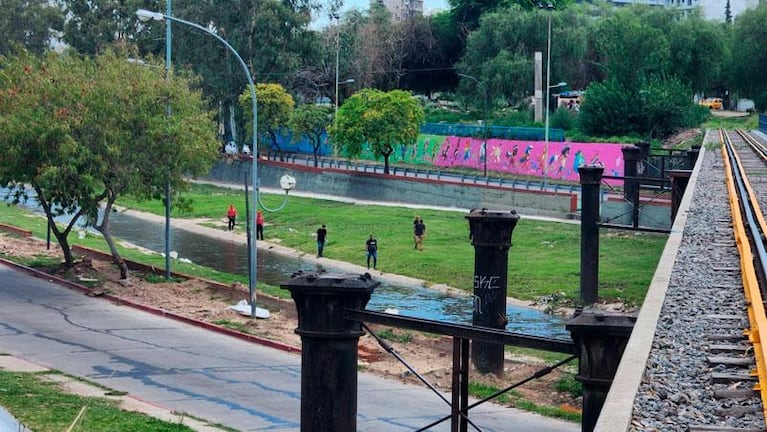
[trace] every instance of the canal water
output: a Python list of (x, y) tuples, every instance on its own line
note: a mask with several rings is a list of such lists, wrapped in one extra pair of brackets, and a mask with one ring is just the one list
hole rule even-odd
[[(375, 290), (366, 309), (377, 311), (395, 309), (402, 315), (459, 323), (471, 323), (473, 306), (472, 298), (467, 295), (447, 295), (438, 291), (420, 286), (402, 286), (382, 282), (382, 286)], [(180, 229), (171, 229), (171, 250), (176, 251), (180, 259), (188, 259), (194, 263), (230, 273), (248, 274), (247, 246), (237, 242), (218, 239)], [(274, 286), (289, 280), (291, 274), (297, 271), (314, 272), (324, 270), (330, 272), (343, 272), (339, 270), (295, 257), (283, 255), (259, 247), (258, 256), (258, 279)], [(164, 224), (148, 222), (124, 213), (113, 213), (111, 217), (111, 227), (113, 235), (137, 245), (156, 251), (164, 251)], [(564, 326), (564, 319), (531, 308), (508, 306), (507, 311), (509, 322), (508, 331), (552, 337), (570, 337)]]
[[(395, 285), (382, 281), (382, 285), (373, 292), (367, 309), (375, 311), (396, 310), (401, 315), (470, 325), (472, 319), (473, 301), (470, 295), (451, 295), (435, 290), (416, 285), (409, 286)], [(231, 273), (248, 274), (247, 246), (237, 242), (220, 239), (172, 227), (170, 249), (178, 254), (178, 258), (189, 260), (196, 264)], [(164, 223), (149, 222), (124, 213), (116, 212), (111, 215), (110, 225), (113, 236), (144, 248), (159, 252), (164, 251)], [(508, 331), (548, 337), (570, 338), (569, 333), (565, 329), (565, 318), (544, 313), (535, 309), (517, 306), (507, 306), (507, 315), (509, 322), (507, 326)], [(328, 266), (324, 266), (295, 257), (283, 255), (261, 248), (258, 252), (258, 280), (276, 286), (287, 281), (295, 271), (314, 272), (324, 270), (330, 272), (346, 272)], [(31, 199), (27, 205), (39, 212)]]

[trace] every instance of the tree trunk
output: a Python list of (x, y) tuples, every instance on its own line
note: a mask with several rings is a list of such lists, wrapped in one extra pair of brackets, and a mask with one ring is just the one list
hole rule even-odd
[(390, 173), (389, 166), (389, 158), (392, 153), (393, 153), (393, 150), (389, 145), (387, 151), (382, 153), (382, 154), (384, 158), (384, 174), (388, 174)]
[(74, 267), (74, 258), (68, 240), (68, 235), (74, 224), (82, 213), (81, 209), (74, 215), (66, 228), (62, 232), (57, 225), (56, 225), (50, 203), (48, 202), (45, 194), (38, 184), (33, 183), (32, 186), (37, 195), (37, 199), (43, 209), (48, 221), (49, 226), (61, 249), (65, 260), (65, 266), (69, 268)]
[(272, 141), (273, 145), (277, 150), (280, 158), (280, 161), (283, 162), (285, 161), (285, 156), (283, 151), (278, 143), (276, 133), (272, 132), (274, 131), (269, 131), (269, 134)]
[(312, 141), (314, 160), (314, 167), (317, 168), (318, 166), (318, 156), (321, 146), (322, 140), (321, 142), (321, 137), (322, 136), (318, 135), (316, 137), (316, 141)]
[(74, 258), (72, 253), (70, 244), (68, 242), (68, 230), (63, 231), (65, 232), (60, 231), (53, 221), (52, 217), (48, 214), (48, 222), (51, 226), (51, 230), (60, 246), (61, 249), (64, 256), (65, 264), (66, 267), (70, 268), (74, 266)]
[(128, 278), (128, 269), (127, 265), (117, 249), (109, 228), (110, 217), (115, 199), (117, 198), (110, 196), (107, 200), (104, 210), (104, 212), (101, 223), (96, 225), (95, 227), (103, 236), (109, 248), (115, 264), (117, 264), (120, 270), (120, 279), (124, 280)]

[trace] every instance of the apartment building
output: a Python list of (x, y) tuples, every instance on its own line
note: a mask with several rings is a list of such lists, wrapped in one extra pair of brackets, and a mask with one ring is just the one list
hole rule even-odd
[[(653, 6), (673, 7), (681, 10), (687, 13), (698, 7), (702, 8), (703, 15), (706, 19), (724, 22), (726, 15), (726, 8), (727, 0), (610, 0), (610, 3), (621, 6), (631, 4), (645, 4)], [(756, 7), (760, 0), (729, 0), (730, 8), (730, 14), (734, 18), (747, 9)]]
[(391, 14), (394, 21), (397, 22), (405, 20), (411, 17), (423, 14), (423, 0), (371, 0), (371, 4), (375, 3), (384, 5)]

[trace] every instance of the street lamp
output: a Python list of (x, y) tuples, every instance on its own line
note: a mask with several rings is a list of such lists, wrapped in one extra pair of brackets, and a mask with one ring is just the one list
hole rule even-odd
[[(550, 89), (555, 88), (567, 86), (567, 82), (559, 82), (558, 84), (549, 86), (547, 84), (547, 90), (546, 95), (547, 99), (546, 104), (545, 127), (545, 141), (543, 167), (544, 181), (544, 185), (546, 184), (547, 180), (548, 163), (549, 137), (549, 100), (550, 96), (549, 93)], [(547, 82), (548, 80), (548, 74), (547, 76)]]
[[(234, 54), (243, 69), (247, 79), (252, 101), (253, 118), (252, 151), (252, 166), (253, 208), (252, 217), (255, 217), (260, 201), (258, 191), (257, 163), (258, 159), (257, 148), (257, 102), (255, 88), (249, 69), (240, 55), (226, 40), (210, 30), (198, 24), (174, 17), (169, 14), (164, 14), (139, 8), (136, 12), (138, 19), (144, 22), (151, 20), (176, 22), (190, 26), (215, 38)], [(255, 230), (249, 230), (250, 249), (249, 258), (249, 292), (251, 308), (251, 318), (259, 317), (268, 318), (269, 314), (268, 310), (256, 308), (256, 296), (257, 248)], [(287, 194), (295, 185), (295, 179), (289, 176), (282, 176), (281, 185), (286, 193), (285, 200), (279, 208), (273, 210), (264, 208), (269, 211), (276, 211), (284, 207), (287, 198)], [(168, 24), (166, 34), (166, 58), (169, 64), (171, 45), (170, 34), (170, 26)], [(168, 10), (170, 10), (170, 1), (168, 1)], [(247, 218), (249, 227), (251, 218)]]
[[(562, 85), (567, 85), (564, 83), (560, 83), (554, 86), (550, 86), (551, 48), (551, 11), (555, 10), (555, 5), (552, 3), (547, 3), (546, 8), (549, 11), (548, 16), (547, 50), (546, 92), (545, 117), (545, 129), (544, 133), (545, 137), (544, 152), (543, 169), (544, 185), (546, 184), (547, 180), (549, 136), (549, 116), (550, 94), (550, 89), (553, 87), (558, 87)], [(540, 9), (545, 5), (539, 4)]]
[(466, 74), (457, 73), (458, 76), (463, 77), (469, 79), (473, 81), (483, 89), (484, 99), (484, 106), (483, 123), (484, 127), (483, 136), (483, 147), (482, 147), (484, 154), (484, 170), (483, 172), (485, 177), (487, 177), (487, 163), (488, 155), (487, 151), (488, 119), (488, 95), (486, 86), (474, 77)]

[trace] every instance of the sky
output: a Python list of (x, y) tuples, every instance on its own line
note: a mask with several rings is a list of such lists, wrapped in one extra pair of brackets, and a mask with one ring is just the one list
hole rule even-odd
[[(448, 10), (449, 6), (447, 0), (424, 0), (424, 14), (428, 15), (433, 12), (441, 10)], [(366, 10), (369, 8), (370, 0), (344, 0), (344, 4), (342, 11), (344, 12), (355, 9)], [(315, 18), (311, 26), (313, 28), (322, 28), (328, 24), (327, 13), (326, 11), (321, 11)]]

